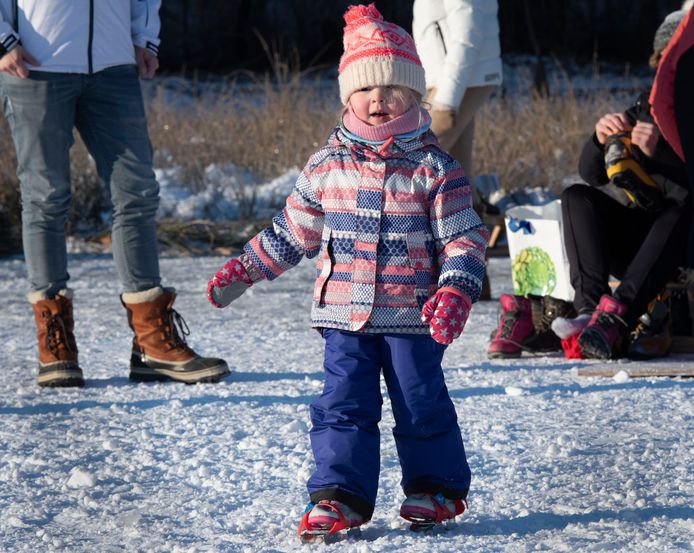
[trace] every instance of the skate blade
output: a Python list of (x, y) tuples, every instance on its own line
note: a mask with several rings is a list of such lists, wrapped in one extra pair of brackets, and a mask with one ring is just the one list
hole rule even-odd
[(410, 518), (409, 521), (411, 523), (409, 527), (411, 531), (418, 533), (437, 533), (441, 531), (447, 530), (450, 520), (445, 520), (438, 522), (432, 519), (420, 518)]
[(299, 537), (302, 544), (320, 543), (329, 544), (335, 543), (342, 540), (349, 539), (347, 540), (358, 539), (361, 537), (361, 529), (357, 527), (346, 529), (331, 533), (328, 534), (330, 527), (323, 528), (315, 528), (310, 531), (305, 531), (300, 534)]
[(302, 544), (309, 544), (318, 542), (322, 542), (326, 534), (313, 532), (305, 532), (301, 534), (300, 533), (299, 537)]
[(437, 523), (431, 522), (418, 522), (410, 524), (410, 530), (417, 533), (429, 532), (433, 530)]
[(309, 544), (318, 543), (331, 544), (337, 542), (346, 535), (343, 533), (335, 533), (329, 534), (327, 529), (324, 531), (319, 531), (303, 532), (299, 537), (302, 544)]

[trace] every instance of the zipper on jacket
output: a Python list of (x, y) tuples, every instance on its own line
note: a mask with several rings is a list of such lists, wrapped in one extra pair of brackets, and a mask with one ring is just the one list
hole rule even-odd
[(436, 30), (444, 50), (444, 55), (447, 55), (447, 50), (446, 45), (441, 27), (438, 21), (434, 22)]
[(89, 20), (88, 43), (88, 73), (91, 74), (93, 73), (93, 62), (92, 47), (93, 43), (94, 9), (94, 0), (89, 0)]
[(13, 27), (15, 31), (18, 35), (19, 32), (18, 27), (18, 0), (14, 0), (13, 3)]

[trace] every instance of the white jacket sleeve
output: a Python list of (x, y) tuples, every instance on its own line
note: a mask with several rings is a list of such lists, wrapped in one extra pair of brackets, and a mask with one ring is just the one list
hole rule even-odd
[(434, 100), (435, 104), (456, 110), (461, 102), (468, 85), (482, 46), (483, 35), (480, 31), (485, 19), (473, 8), (473, 3), (468, 0), (444, 0), (447, 32), (446, 43), (447, 50), (442, 72), (438, 81), (436, 96)]
[(131, 23), (132, 37), (134, 45), (144, 48), (146, 48), (156, 55), (158, 55), (160, 41), (159, 37), (160, 25), (159, 8), (160, 10), (161, 0), (130, 0), (131, 4)]
[(4, 56), (4, 55), (16, 46), (19, 42), (19, 37), (12, 27), (12, 22), (8, 20), (5, 14), (0, 9), (0, 57)]

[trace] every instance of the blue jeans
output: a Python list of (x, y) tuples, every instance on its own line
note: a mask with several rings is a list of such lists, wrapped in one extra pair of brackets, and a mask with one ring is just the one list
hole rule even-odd
[(380, 435), (378, 425), (381, 418), (382, 400), (380, 386), (380, 375), (382, 370), (392, 406), (395, 423), (393, 433), (402, 471), (402, 486), (406, 496), (415, 493), (439, 493), (454, 500), (467, 497), (471, 476), (454, 406), (449, 396), (441, 366), (445, 346), (437, 343), (429, 335), (383, 334), (357, 333), (323, 328), (325, 343), (325, 381), (323, 393), (310, 407), (312, 426), (310, 436), (316, 467), (307, 485), (311, 500), (334, 499), (349, 505), (367, 520), (371, 518), (376, 499), (380, 465)]
[(68, 279), (65, 226), (71, 199), (71, 187), (69, 151), (73, 143), (73, 128), (77, 129), (96, 164), (98, 175), (108, 190), (113, 206), (112, 249), (118, 274), (125, 292), (143, 291), (160, 284), (155, 218), (159, 197), (159, 189), (152, 167), (152, 150), (148, 134), (141, 90), (135, 66), (117, 66), (90, 75), (32, 71), (29, 78), (21, 79), (1, 73), (0, 80), (5, 115), (10, 126), (17, 154), (22, 203), (23, 247), (32, 291), (42, 291), (51, 296), (66, 287)]

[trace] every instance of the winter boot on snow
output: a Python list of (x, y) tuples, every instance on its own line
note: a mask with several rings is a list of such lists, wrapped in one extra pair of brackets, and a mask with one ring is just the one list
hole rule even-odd
[(634, 359), (650, 359), (668, 356), (672, 343), (670, 311), (664, 301), (656, 299), (652, 304), (647, 312), (640, 316), (635, 330), (629, 334), (628, 340), (627, 357)]
[(501, 294), (500, 303), (502, 311), (498, 327), (488, 347), (487, 354), (490, 359), (501, 358), (516, 358), (521, 356), (525, 341), (534, 333), (530, 300), (524, 297), (507, 294)]
[(121, 300), (127, 311), (129, 324), (134, 333), (129, 378), (134, 381), (173, 380), (190, 384), (204, 382), (216, 382), (229, 375), (229, 368), (223, 359), (200, 357), (187, 344), (185, 338), (189, 333), (189, 329), (180, 314), (173, 309), (175, 294), (174, 289), (156, 287), (140, 292), (123, 294)]
[(466, 501), (462, 499), (449, 499), (440, 494), (419, 493), (410, 495), (403, 502), (400, 509), (400, 516), (413, 524), (409, 527), (414, 531), (419, 531), (431, 529), (435, 525), (450, 520), (464, 512), (467, 507)]
[(64, 289), (50, 299), (43, 293), (38, 292), (30, 293), (27, 299), (31, 302), (37, 328), (38, 356), (38, 373), (37, 382), (40, 387), (80, 387), (84, 385), (83, 373), (78, 364), (78, 352), (73, 331), (74, 325), (72, 299), (72, 290)]
[(587, 326), (578, 337), (578, 342), (584, 357), (589, 358), (607, 359), (619, 357), (619, 350), (622, 338), (627, 333), (627, 323), (622, 319), (627, 310), (627, 306), (619, 302), (610, 295), (603, 295)]
[(525, 348), (532, 352), (543, 353), (561, 350), (561, 340), (552, 330), (551, 326), (554, 320), (560, 317), (566, 318), (574, 317), (576, 313), (572, 303), (550, 296), (536, 296), (530, 295), (532, 318), (535, 333), (527, 339), (524, 343)]
[(334, 500), (321, 500), (317, 504), (309, 503), (303, 515), (298, 528), (298, 533), (302, 542), (308, 543), (339, 532), (360, 526), (366, 522), (363, 517), (344, 503)]

